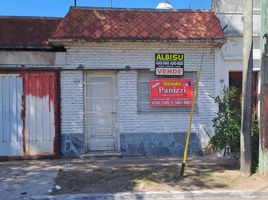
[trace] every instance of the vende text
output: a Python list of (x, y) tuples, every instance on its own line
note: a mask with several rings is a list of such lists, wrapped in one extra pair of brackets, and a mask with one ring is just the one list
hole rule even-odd
[(156, 68), (156, 75), (183, 75), (183, 72), (182, 68)]

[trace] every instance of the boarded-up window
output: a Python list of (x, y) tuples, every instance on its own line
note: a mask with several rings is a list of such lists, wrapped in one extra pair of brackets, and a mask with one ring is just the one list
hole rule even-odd
[[(155, 76), (154, 72), (146, 71), (142, 70), (138, 72), (138, 112), (190, 112), (191, 108), (192, 107), (154, 107), (150, 106), (150, 79), (159, 78), (161, 77)], [(184, 72), (184, 74), (183, 78), (188, 78), (193, 80), (193, 89), (195, 86), (196, 82), (197, 72)], [(196, 104), (195, 111), (197, 111), (197, 106)]]

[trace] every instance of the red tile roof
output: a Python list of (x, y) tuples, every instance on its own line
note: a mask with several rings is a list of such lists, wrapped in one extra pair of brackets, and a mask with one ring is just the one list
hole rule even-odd
[(45, 48), (50, 47), (49, 38), (51, 38), (51, 41), (68, 39), (92, 41), (159, 41), (200, 40), (211, 40), (224, 39), (224, 35), (221, 27), (220, 22), (213, 12), (181, 11), (138, 10), (116, 9), (94, 9), (77, 7), (71, 9), (63, 19), (59, 18), (14, 17), (0, 17), (0, 47), (22, 47)]
[(49, 47), (48, 39), (52, 34), (55, 30), (61, 19), (57, 18), (44, 18), (24, 17), (0, 17), (0, 46), (11, 47), (18, 46), (45, 47)]
[(128, 41), (161, 40), (198, 40), (202, 39), (207, 40), (224, 39), (224, 34), (221, 28), (220, 22), (213, 12), (179, 11), (140, 10), (112, 9), (98, 9), (78, 8), (72, 8), (59, 24), (56, 30), (51, 38), (55, 40), (60, 39), (80, 39), (90, 41), (121, 41), (130, 40)]

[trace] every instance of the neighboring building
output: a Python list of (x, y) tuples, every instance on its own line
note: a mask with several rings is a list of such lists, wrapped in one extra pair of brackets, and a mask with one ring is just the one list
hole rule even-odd
[[(243, 1), (237, 0), (212, 0), (212, 9), (220, 20), (223, 28), (224, 28), (224, 34), (226, 38), (226, 42), (218, 52), (216, 52), (216, 90), (218, 94), (219, 94), (223, 86), (230, 86), (237, 87), (241, 93), (242, 87), (242, 79), (243, 57)], [(254, 108), (257, 109), (257, 96), (259, 89), (258, 87), (260, 66), (260, 26), (261, 22), (260, 5), (260, 0), (254, 0), (253, 3), (253, 64), (254, 75), (253, 78), (254, 83), (253, 87), (254, 91), (254, 96), (253, 103)]]
[[(0, 129), (0, 138), (9, 138), (9, 143), (3, 148), (2, 143), (7, 143), (4, 139), (0, 144), (0, 156), (16, 156), (17, 152), (12, 152), (13, 144), (20, 145), (22, 150), (18, 156), (27, 155), (27, 143), (42, 141), (46, 142), (45, 129), (55, 127), (49, 133), (51, 142), (54, 137), (54, 149), (58, 149), (57, 134), (61, 139), (61, 151), (64, 156), (100, 152), (121, 153), (125, 156), (137, 156), (141, 155), (152, 156), (182, 155), (189, 121), (190, 108), (186, 101), (180, 107), (164, 106), (150, 106), (150, 88), (157, 87), (160, 83), (150, 86), (150, 79), (156, 79), (166, 80), (164, 76), (155, 76), (155, 60), (156, 54), (175, 54), (184, 56), (184, 82), (176, 81), (169, 91), (184, 83), (187, 87), (195, 84), (198, 69), (202, 64), (203, 68), (199, 86), (199, 91), (193, 123), (189, 150), (191, 154), (202, 154), (202, 148), (208, 143), (208, 137), (206, 131), (213, 133), (211, 121), (217, 108), (212, 97), (215, 93), (215, 52), (219, 52), (225, 41), (220, 22), (213, 12), (202, 11), (179, 11), (120, 9), (102, 9), (73, 7), (63, 19), (56, 20), (54, 29), (38, 41), (33, 42), (36, 35), (30, 35), (32, 30), (39, 30), (38, 35), (45, 34), (47, 29), (44, 24), (33, 27), (31, 22), (27, 24), (30, 19), (14, 18), (15, 21), (25, 20), (25, 24), (21, 26), (7, 22), (13, 18), (1, 18), (0, 26), (0, 65), (2, 82), (0, 92), (4, 101), (0, 103), (0, 122), (10, 127)], [(27, 71), (39, 70), (38, 75), (49, 73), (59, 74), (59, 82), (47, 79), (27, 78)], [(10, 117), (14, 108), (5, 100), (4, 94), (17, 94), (10, 97), (17, 106), (15, 118)], [(54, 92), (48, 94), (47, 82), (54, 85), (61, 98), (57, 98)], [(45, 118), (51, 111), (54, 115), (54, 126), (47, 124)], [(16, 44), (24, 29), (30, 30), (24, 33), (28, 38)], [(41, 150), (40, 145), (35, 145), (36, 154), (52, 154)], [(19, 127), (12, 132), (7, 132), (12, 125)], [(11, 33), (17, 33), (6, 41), (4, 38)], [(26, 116), (18, 114), (20, 110), (26, 110)], [(14, 76), (20, 88), (15, 87), (13, 82)], [(11, 26), (8, 33), (4, 32), (5, 26)], [(21, 102), (17, 99), (22, 99), (24, 108), (20, 108)], [(54, 114), (51, 110), (51, 101), (54, 105)], [(33, 138), (29, 139), (29, 135), (36, 132)], [(18, 77), (23, 77), (24, 83), (20, 82)], [(31, 89), (31, 83), (37, 84)], [(42, 19), (50, 24), (49, 19)], [(6, 82), (6, 77), (13, 81)]]
[(4, 157), (50, 155), (59, 155), (60, 133), (59, 126), (60, 122), (59, 113), (60, 115), (59, 97), (60, 87), (58, 83), (59, 77), (59, 69), (65, 65), (65, 53), (63, 48), (56, 48), (49, 44), (47, 40), (51, 36), (61, 19), (57, 18), (16, 17), (0, 17), (0, 156)]

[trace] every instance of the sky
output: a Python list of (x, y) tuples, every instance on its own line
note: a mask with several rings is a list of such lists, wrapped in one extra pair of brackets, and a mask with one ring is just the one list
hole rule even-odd
[[(63, 17), (68, 11), (70, 6), (74, 6), (74, 0), (1, 0), (0, 7), (0, 16), (33, 16), (56, 17)], [(155, 8), (159, 2), (165, 2), (165, 0), (112, 0), (113, 7), (126, 8)], [(210, 9), (210, 0), (169, 0), (169, 1), (175, 9), (189, 9), (191, 5), (191, 9)], [(94, 7), (111, 7), (111, 0), (77, 0), (77, 6)]]

